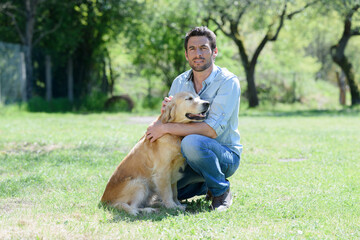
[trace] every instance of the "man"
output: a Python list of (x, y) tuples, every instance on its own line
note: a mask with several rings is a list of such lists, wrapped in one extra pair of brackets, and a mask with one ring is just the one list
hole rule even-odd
[(206, 27), (196, 27), (187, 33), (185, 40), (185, 57), (192, 69), (180, 75), (174, 80), (169, 93), (169, 98), (164, 98), (162, 112), (166, 105), (176, 93), (183, 91), (193, 92), (199, 95), (201, 99), (209, 101), (211, 105), (207, 118), (204, 122), (187, 124), (175, 123), (169, 123), (163, 124), (159, 121), (154, 122), (147, 130), (147, 139), (154, 141), (166, 133), (172, 134), (184, 137), (181, 144), (181, 151), (187, 163), (182, 179), (178, 181), (178, 196), (180, 200), (190, 198), (194, 196), (207, 194), (207, 198), (212, 198), (211, 206), (213, 210), (223, 211), (228, 209), (232, 203), (232, 197), (230, 191), (230, 184), (227, 178), (234, 174), (239, 165), (242, 147), (238, 130), (238, 115), (240, 100), (240, 88), (238, 78), (226, 69), (216, 66), (214, 62), (218, 52), (216, 45), (216, 35)]

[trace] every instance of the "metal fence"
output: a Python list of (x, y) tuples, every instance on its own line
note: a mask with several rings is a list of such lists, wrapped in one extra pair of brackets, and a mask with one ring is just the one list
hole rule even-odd
[(21, 101), (25, 101), (25, 91), (26, 73), (25, 68), (24, 47), (20, 45), (0, 42), (0, 103), (7, 104)]

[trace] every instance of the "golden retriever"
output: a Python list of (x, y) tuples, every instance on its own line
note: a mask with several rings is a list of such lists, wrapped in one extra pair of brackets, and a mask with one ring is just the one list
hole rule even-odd
[[(137, 215), (139, 211), (149, 213), (157, 210), (151, 207), (151, 200), (153, 196), (157, 196), (161, 199), (161, 204), (168, 208), (179, 208), (185, 211), (185, 207), (181, 205), (177, 198), (177, 182), (181, 176), (179, 169), (186, 164), (180, 149), (182, 137), (166, 134), (152, 143), (143, 136), (118, 166), (108, 182), (106, 188), (100, 201), (118, 209), (123, 210), (132, 215)], [(195, 122), (204, 120), (210, 104), (191, 93), (186, 92), (182, 92), (175, 95), (171, 101), (166, 105), (165, 110), (158, 118), (164, 123), (176, 122), (183, 123)]]

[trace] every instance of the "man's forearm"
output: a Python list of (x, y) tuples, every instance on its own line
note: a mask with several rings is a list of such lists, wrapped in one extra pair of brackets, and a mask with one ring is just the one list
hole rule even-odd
[(197, 134), (205, 136), (212, 138), (216, 138), (218, 136), (217, 135), (214, 129), (212, 128), (207, 124), (203, 122), (199, 123), (189, 123), (185, 124), (179, 123), (168, 123), (164, 124), (164, 128), (167, 133), (179, 136), (186, 136), (192, 134)]

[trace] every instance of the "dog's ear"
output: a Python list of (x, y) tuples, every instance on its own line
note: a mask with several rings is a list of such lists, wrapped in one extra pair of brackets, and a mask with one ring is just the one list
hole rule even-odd
[(160, 119), (162, 123), (165, 123), (174, 121), (175, 119), (176, 105), (172, 102), (171, 102), (166, 105), (164, 113), (160, 116)]

